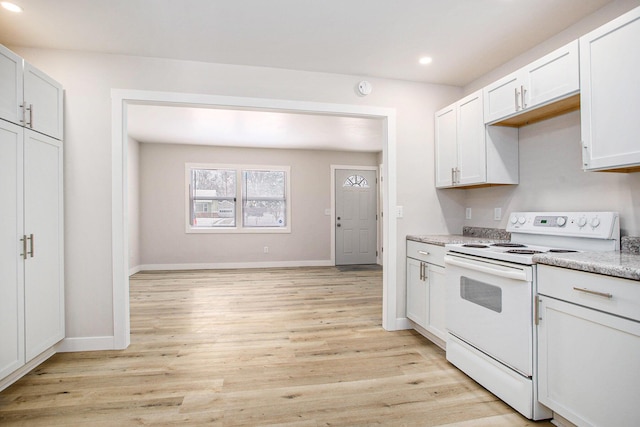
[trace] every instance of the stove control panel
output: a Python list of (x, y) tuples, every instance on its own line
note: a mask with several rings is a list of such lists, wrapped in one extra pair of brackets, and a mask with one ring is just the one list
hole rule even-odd
[(602, 239), (619, 239), (619, 216), (617, 212), (514, 212), (510, 214), (507, 231), (514, 233), (524, 233), (548, 235), (569, 236)]

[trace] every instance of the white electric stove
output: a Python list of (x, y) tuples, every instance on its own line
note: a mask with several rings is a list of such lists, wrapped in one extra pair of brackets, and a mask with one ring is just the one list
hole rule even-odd
[(583, 251), (606, 251), (619, 249), (620, 244), (619, 217), (617, 212), (515, 212), (510, 215), (507, 231), (511, 233), (511, 243), (493, 243), (450, 244), (446, 245), (448, 251), (497, 260), (528, 265), (534, 264), (533, 255), (540, 253), (563, 253)]
[(526, 417), (535, 420), (550, 418), (553, 413), (537, 401), (537, 326), (537, 292), (535, 254), (542, 253), (590, 251), (606, 251), (619, 249), (619, 215), (614, 212), (515, 212), (510, 215), (507, 229), (511, 234), (511, 243), (447, 244), (445, 257), (447, 292), (447, 326), (448, 332), (446, 356), (449, 361)]

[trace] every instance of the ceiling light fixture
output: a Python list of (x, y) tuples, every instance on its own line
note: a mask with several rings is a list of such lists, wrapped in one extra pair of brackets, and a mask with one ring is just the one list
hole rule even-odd
[(2, 1), (0, 4), (3, 8), (10, 11), (15, 13), (19, 13), (23, 11), (23, 9), (19, 6), (15, 4), (10, 2)]
[(430, 57), (423, 57), (419, 59), (419, 63), (423, 65), (426, 65), (432, 63), (432, 58)]

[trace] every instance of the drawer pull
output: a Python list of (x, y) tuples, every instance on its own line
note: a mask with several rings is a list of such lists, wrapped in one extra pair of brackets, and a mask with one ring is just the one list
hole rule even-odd
[(418, 253), (422, 255), (426, 256), (430, 255), (430, 253), (425, 251), (419, 250)]
[(574, 290), (581, 292), (587, 293), (593, 295), (604, 297), (610, 299), (614, 296), (610, 293), (607, 293), (595, 291), (584, 288), (573, 287)]

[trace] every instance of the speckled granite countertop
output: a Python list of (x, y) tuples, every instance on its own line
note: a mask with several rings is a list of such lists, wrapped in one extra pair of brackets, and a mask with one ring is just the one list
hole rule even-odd
[(477, 227), (472, 227), (464, 226), (462, 235), (407, 235), (406, 239), (414, 241), (442, 246), (446, 244), (469, 243), (490, 243), (510, 241), (510, 234), (504, 230), (500, 229)]
[(465, 243), (493, 243), (505, 240), (495, 239), (491, 239), (484, 237), (478, 237), (459, 235), (407, 235), (406, 239), (419, 242), (441, 246), (446, 244)]
[(542, 254), (534, 255), (533, 260), (539, 264), (543, 264), (610, 276), (640, 281), (640, 254), (630, 253), (632, 252), (610, 251), (608, 252), (592, 252), (553, 254)]
[(534, 255), (533, 260), (538, 263), (615, 277), (640, 281), (640, 237), (628, 236), (621, 237), (621, 251), (597, 252), (568, 253), (544, 254)]

